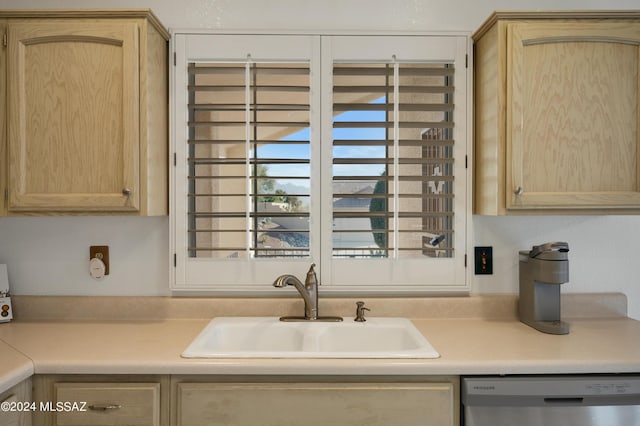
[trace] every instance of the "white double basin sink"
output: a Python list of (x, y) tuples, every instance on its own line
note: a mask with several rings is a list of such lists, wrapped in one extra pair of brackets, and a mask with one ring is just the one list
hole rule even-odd
[(322, 322), (318, 321), (284, 322), (275, 317), (219, 317), (213, 319), (192, 342), (182, 354), (183, 358), (438, 358), (439, 354), (409, 320), (404, 318), (368, 318), (366, 322), (357, 322), (347, 319), (342, 322)]

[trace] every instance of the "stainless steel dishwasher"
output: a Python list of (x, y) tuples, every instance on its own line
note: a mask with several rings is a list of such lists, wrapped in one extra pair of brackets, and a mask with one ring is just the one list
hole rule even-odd
[(585, 376), (532, 376), (466, 377), (462, 378), (462, 417), (464, 426), (634, 426), (640, 426), (640, 375), (587, 375)]

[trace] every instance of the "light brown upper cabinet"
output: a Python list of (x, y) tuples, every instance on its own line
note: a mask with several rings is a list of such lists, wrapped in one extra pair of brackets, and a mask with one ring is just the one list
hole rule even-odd
[(119, 10), (115, 11), (0, 12), (0, 18), (5, 18), (6, 62), (7, 171), (6, 214), (36, 214), (95, 213), (149, 215), (162, 215), (168, 212), (167, 154), (168, 150), (168, 109), (167, 42), (169, 35), (149, 10)]
[(640, 12), (534, 13), (496, 13), (474, 34), (475, 76), (475, 163), (474, 213), (493, 215), (541, 213), (640, 213)]

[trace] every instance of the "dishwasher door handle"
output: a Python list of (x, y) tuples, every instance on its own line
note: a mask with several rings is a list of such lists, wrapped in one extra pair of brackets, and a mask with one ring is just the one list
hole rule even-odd
[(544, 400), (545, 404), (554, 405), (578, 405), (583, 404), (584, 398), (580, 397), (545, 397)]

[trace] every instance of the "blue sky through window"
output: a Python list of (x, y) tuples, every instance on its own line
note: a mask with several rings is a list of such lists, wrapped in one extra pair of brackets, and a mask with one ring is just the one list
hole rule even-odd
[[(262, 159), (290, 158), (295, 159), (310, 159), (310, 148), (308, 142), (310, 138), (310, 129), (306, 128), (299, 131), (294, 132), (280, 139), (284, 141), (306, 141), (306, 143), (296, 144), (266, 144), (258, 147), (258, 156)], [(347, 145), (333, 147), (333, 158), (385, 158), (386, 151), (384, 146), (352, 146)], [(388, 137), (384, 128), (363, 128), (338, 128), (333, 130), (333, 139), (346, 140), (384, 140)], [(334, 122), (383, 122), (387, 119), (385, 111), (365, 111), (351, 110), (334, 116)], [(268, 166), (268, 176), (310, 176), (309, 165), (291, 164), (273, 164)], [(354, 165), (335, 165), (333, 171), (336, 176), (345, 174), (378, 176), (384, 171), (384, 165), (363, 165), (355, 167)], [(308, 187), (308, 181), (296, 179), (286, 181), (280, 180), (280, 184), (290, 184)], [(377, 104), (386, 102), (384, 96), (370, 102)]]

